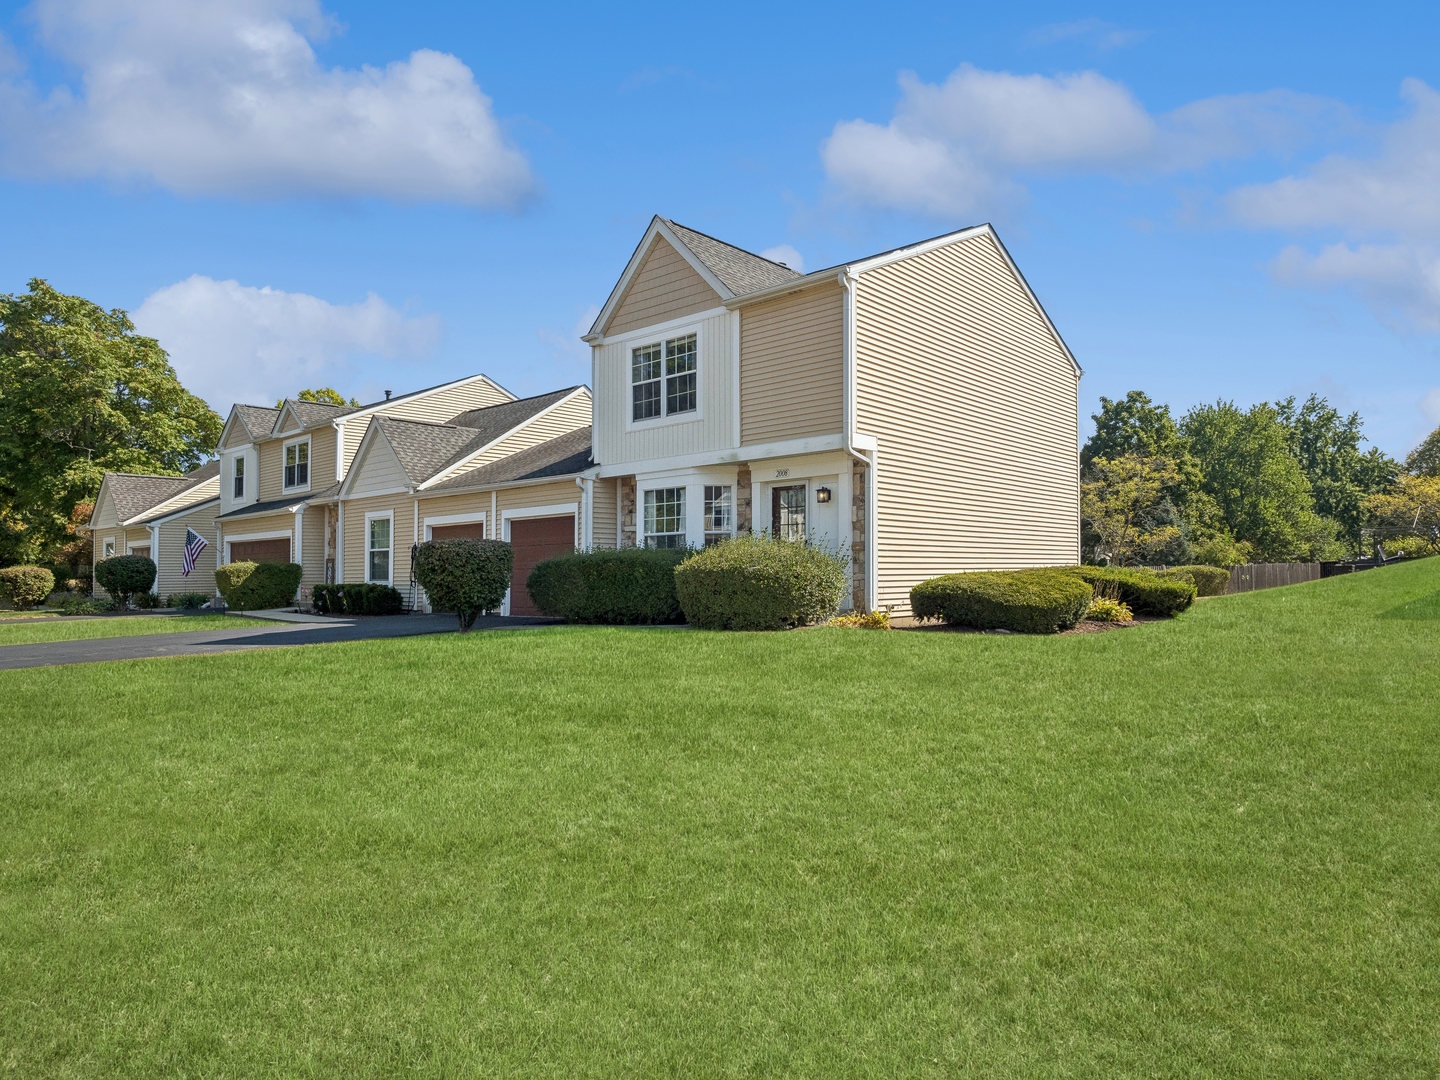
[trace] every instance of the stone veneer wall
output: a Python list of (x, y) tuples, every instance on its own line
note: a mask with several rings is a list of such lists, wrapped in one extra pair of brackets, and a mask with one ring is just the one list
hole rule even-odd
[(866, 508), (867, 496), (866, 481), (867, 473), (864, 466), (855, 461), (852, 470), (851, 548), (852, 601), (856, 611), (869, 612), (871, 608), (866, 593)]
[(748, 466), (742, 466), (737, 472), (736, 500), (735, 505), (737, 535), (745, 535), (752, 531), (752, 472)]
[(635, 475), (620, 477), (621, 548), (637, 547), (636, 518), (637, 485)]

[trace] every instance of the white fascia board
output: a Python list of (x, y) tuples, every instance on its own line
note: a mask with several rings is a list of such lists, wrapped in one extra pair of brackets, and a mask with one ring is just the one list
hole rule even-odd
[[(845, 437), (840, 431), (832, 434), (761, 444), (754, 444), (734, 449), (705, 452), (660, 459), (644, 459), (600, 466), (597, 473), (598, 478), (607, 478), (659, 471), (688, 469), (716, 465), (729, 465), (780, 457), (788, 457), (841, 450), (845, 450)], [(862, 450), (873, 449), (876, 443), (875, 437), (856, 434), (851, 444)]]
[(415, 495), (415, 488), (408, 486), (401, 486), (382, 489), (365, 489), (354, 491), (343, 498), (354, 500), (396, 495)]
[(442, 491), (415, 491), (417, 498), (439, 499), (455, 495), (494, 492), (565, 481), (577, 477), (588, 476), (593, 477), (597, 470), (593, 467), (580, 473), (565, 473), (536, 478), (496, 483), (478, 484), (472, 487), (459, 487)]
[(516, 434), (567, 402), (582, 394), (590, 396), (588, 388), (581, 386), (544, 409), (521, 422), (494, 439), (473, 451), (464, 458), (423, 481), (417, 486), (416, 491), (424, 491), (461, 470), (463, 466), (507, 439)]
[(677, 252), (724, 301), (735, 295), (694, 254), (664, 221), (657, 215), (653, 219), (588, 333), (582, 336), (582, 340), (592, 344), (602, 337), (601, 330), (608, 322), (639, 268), (648, 256), (656, 236), (663, 236)]
[(984, 234), (994, 235), (994, 229), (987, 223), (982, 225), (959, 230), (861, 260), (840, 269), (856, 275), (863, 272), (930, 252), (934, 250)]
[[(232, 406), (231, 413), (227, 418), (217, 443), (217, 454), (223, 450), (231, 452), (255, 445), (258, 437), (245, 423), (241, 414), (236, 406)], [(225, 442), (233, 424), (237, 425), (244, 433), (248, 441), (236, 447), (225, 448)]]
[[(214, 477), (192, 486), (169, 498), (160, 502), (122, 523), (127, 526), (147, 521), (159, 514), (183, 512), (198, 504), (219, 498), (219, 477)], [(202, 493), (197, 489), (209, 489), (211, 480), (215, 481), (213, 492)], [(184, 501), (188, 496), (190, 501)]]
[(213, 504), (218, 504), (220, 500), (218, 495), (187, 505), (170, 512), (162, 517), (151, 519), (146, 523), (152, 527), (157, 527), (204, 508)]
[(369, 447), (374, 439), (381, 437), (378, 433), (381, 425), (371, 422), (357, 449), (351, 464), (336, 496), (337, 500), (352, 497), (352, 481), (359, 473)]
[(792, 280), (747, 293), (735, 295), (725, 301), (724, 306), (728, 309), (734, 310), (746, 305), (783, 296), (827, 283), (834, 284), (842, 282), (846, 273), (849, 268), (842, 266), (823, 269)]

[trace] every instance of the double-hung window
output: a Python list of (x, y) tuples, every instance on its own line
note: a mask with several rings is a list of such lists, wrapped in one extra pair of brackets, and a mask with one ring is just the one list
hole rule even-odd
[(233, 499), (244, 499), (245, 487), (245, 478), (244, 473), (245, 459), (241, 454), (234, 459), (233, 476)]
[(705, 532), (704, 543), (708, 547), (730, 537), (733, 532), (733, 500), (732, 487), (728, 485), (705, 485), (704, 490), (704, 526)]
[(289, 489), (309, 486), (309, 466), (310, 444), (308, 440), (284, 446), (284, 488)]
[(107, 538), (103, 541), (102, 548), (102, 559), (108, 559), (114, 556), (115, 550), (115, 540), (112, 538)]
[(681, 548), (685, 546), (685, 487), (646, 490), (644, 494), (644, 543), (646, 547), (659, 548)]
[(368, 522), (367, 535), (368, 550), (367, 555), (367, 582), (389, 584), (391, 579), (392, 531), (392, 519), (388, 516), (371, 518)]
[(693, 333), (632, 349), (632, 420), (636, 421), (673, 416), (696, 411), (698, 406), (697, 335)]

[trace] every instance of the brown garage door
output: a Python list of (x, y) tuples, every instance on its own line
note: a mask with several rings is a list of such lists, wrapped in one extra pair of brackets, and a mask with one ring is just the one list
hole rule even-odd
[(281, 538), (241, 542), (230, 543), (230, 557), (232, 562), (283, 563), (290, 563), (290, 538)]
[(512, 578), (510, 609), (511, 615), (539, 615), (524, 585), (531, 571), (539, 563), (547, 559), (572, 552), (574, 548), (575, 520), (573, 514), (560, 517), (517, 519), (510, 522), (510, 542), (514, 550), (514, 568)]
[(485, 539), (484, 521), (476, 521), (449, 525), (432, 526), (430, 531), (432, 540), (471, 538)]

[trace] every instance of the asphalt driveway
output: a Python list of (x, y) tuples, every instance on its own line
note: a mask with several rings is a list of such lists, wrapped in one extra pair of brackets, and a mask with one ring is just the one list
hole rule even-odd
[[(255, 627), (178, 633), (49, 642), (0, 646), (0, 670), (119, 660), (194, 655), (455, 632), (458, 626), (454, 615), (408, 615), (300, 623), (257, 621)], [(541, 618), (482, 616), (476, 621), (474, 630), (519, 628), (554, 624), (555, 620)]]

